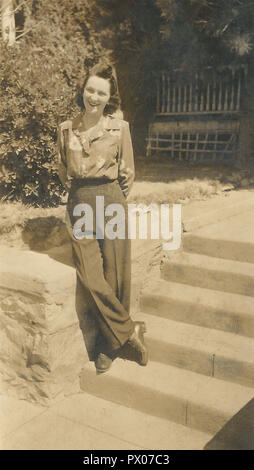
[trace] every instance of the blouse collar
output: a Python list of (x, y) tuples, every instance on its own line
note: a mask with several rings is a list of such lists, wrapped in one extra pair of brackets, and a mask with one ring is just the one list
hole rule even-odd
[(72, 129), (73, 133), (77, 136), (82, 146), (87, 154), (91, 153), (90, 152), (90, 146), (93, 141), (103, 136), (107, 131), (114, 130), (120, 130), (120, 122), (118, 118), (115, 118), (111, 115), (107, 115), (105, 119), (104, 119), (98, 124), (95, 127), (89, 135), (88, 137), (85, 132), (86, 131), (81, 131), (82, 125), (82, 113), (75, 118), (73, 119), (72, 124)]
[[(90, 134), (90, 138), (91, 137), (91, 135), (93, 140), (96, 135), (101, 136), (104, 131), (107, 130), (119, 130), (120, 128), (120, 124), (119, 119), (114, 117), (111, 115), (107, 115), (102, 121), (95, 126), (93, 130)], [(72, 128), (73, 132), (78, 134), (85, 133), (85, 131), (81, 131), (82, 125), (82, 114), (80, 114), (75, 118), (73, 119), (72, 124)]]

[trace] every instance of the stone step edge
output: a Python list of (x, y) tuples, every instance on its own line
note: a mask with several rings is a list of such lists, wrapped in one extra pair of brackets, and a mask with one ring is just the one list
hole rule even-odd
[(206, 433), (213, 434), (219, 430), (235, 413), (253, 397), (253, 390), (247, 387), (222, 381), (218, 379), (206, 377), (199, 374), (174, 367), (160, 364), (150, 361), (147, 367), (143, 368), (134, 363), (117, 359), (110, 370), (104, 374), (96, 375), (93, 365), (87, 363), (80, 376), (80, 386), (83, 391), (105, 399), (162, 418), (193, 428)]
[[(89, 393), (83, 392), (78, 395), (65, 399), (65, 405), (58, 404), (50, 409), (60, 416), (70, 419), (72, 402), (76, 401), (79, 405), (84, 407), (84, 414), (86, 418), (86, 425), (91, 426), (100, 432), (112, 434), (115, 437), (119, 437), (119, 429), (123, 428), (123, 438), (134, 443), (142, 448), (149, 449), (186, 450), (201, 450), (204, 446), (212, 438), (211, 434), (191, 429), (181, 424), (151, 415), (145, 413), (105, 399), (97, 397)], [(83, 420), (74, 414), (75, 420), (83, 424)], [(126, 430), (126, 419), (130, 426)], [(117, 421), (117, 428), (113, 427)], [(90, 411), (86, 411), (88, 406)]]
[(176, 321), (183, 322), (217, 330), (227, 331), (244, 336), (250, 337), (254, 337), (254, 322), (253, 297), (209, 289), (171, 281), (159, 278), (153, 281), (151, 285), (147, 284), (141, 292), (139, 309), (156, 315), (165, 318), (169, 318)]
[[(147, 282), (144, 286), (141, 293), (141, 297), (152, 297), (152, 296), (171, 299), (183, 303), (197, 304), (197, 302), (204, 307), (211, 307), (224, 309), (226, 311), (236, 314), (243, 313), (252, 315), (254, 319), (253, 300), (253, 296), (246, 296), (239, 294), (213, 290), (203, 287), (194, 286), (178, 282), (167, 280), (159, 277)], [(222, 303), (224, 307), (220, 307)]]
[(226, 240), (218, 238), (208, 238), (200, 236), (191, 233), (187, 233), (183, 238), (183, 243), (184, 251), (190, 253), (202, 254), (208, 256), (223, 259), (242, 262), (246, 263), (254, 263), (254, 243)]
[(178, 253), (171, 256), (164, 257), (162, 263), (162, 268), (165, 266), (181, 265), (184, 266), (196, 267), (200, 269), (203, 269), (220, 272), (229, 272), (233, 275), (241, 275), (254, 278), (254, 264), (246, 262), (239, 261), (227, 259), (218, 258), (203, 254), (196, 253), (183, 250), (181, 253)]
[(227, 380), (250, 387), (254, 387), (254, 339), (250, 338), (246, 338), (234, 334), (179, 322), (172, 320), (160, 318), (142, 311), (135, 314), (135, 320), (146, 321), (147, 331), (145, 336), (152, 360), (171, 365), (209, 376), (224, 380)]
[(236, 293), (249, 296), (254, 297), (254, 264), (243, 262), (222, 259), (194, 253), (183, 252), (171, 257), (163, 258), (161, 265), (161, 277), (166, 280), (169, 280), (184, 284), (226, 292)]
[(203, 227), (229, 218), (240, 213), (245, 212), (253, 208), (254, 208), (254, 200), (253, 196), (249, 196), (251, 197), (246, 199), (246, 200), (223, 205), (218, 209), (211, 210), (194, 217), (183, 216), (183, 232), (190, 232)]

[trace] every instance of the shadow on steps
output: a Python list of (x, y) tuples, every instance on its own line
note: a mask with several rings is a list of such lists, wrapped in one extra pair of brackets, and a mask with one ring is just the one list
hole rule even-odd
[(241, 410), (232, 417), (212, 439), (208, 442), (204, 448), (204, 450), (254, 450), (254, 398), (246, 404)]

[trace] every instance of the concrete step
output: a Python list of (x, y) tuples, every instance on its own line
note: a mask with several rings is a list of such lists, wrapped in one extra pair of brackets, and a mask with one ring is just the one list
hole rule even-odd
[(116, 359), (111, 368), (106, 374), (96, 375), (93, 363), (88, 363), (82, 371), (80, 377), (80, 384), (83, 391), (96, 396), (160, 418), (166, 419), (209, 434), (214, 434), (237, 412), (253, 397), (253, 389), (196, 373), (157, 362), (150, 361), (146, 367), (141, 367), (133, 362)]
[(239, 242), (235, 242), (228, 240), (224, 240), (219, 238), (213, 239), (206, 238), (198, 235), (188, 234), (184, 236), (183, 241), (184, 250), (188, 252), (192, 252), (209, 256), (226, 259), (245, 262), (254, 263), (254, 245), (249, 243)]
[(240, 215), (246, 212), (254, 209), (254, 191), (249, 189), (247, 190), (243, 190), (233, 191), (226, 193), (224, 199), (219, 195), (203, 201), (194, 201), (183, 207), (182, 214), (182, 218), (185, 232), (190, 232), (198, 229), (202, 227), (209, 226), (213, 223), (218, 223), (234, 216)]
[(67, 398), (51, 407), (51, 412), (69, 420), (69, 422), (78, 423), (85, 426), (84, 431), (89, 434), (89, 429), (102, 433), (109, 438), (119, 439), (123, 444), (131, 446), (127, 448), (152, 449), (183, 450), (201, 450), (211, 438), (211, 434), (204, 433), (170, 421), (143, 413), (134, 409), (96, 397), (87, 393), (82, 393)]
[(217, 258), (204, 255), (196, 254), (185, 252), (181, 252), (174, 255), (170, 258), (165, 258), (161, 267), (161, 275), (163, 279), (181, 283), (225, 292), (229, 292), (254, 297), (254, 264)]
[(182, 323), (148, 314), (140, 311), (135, 318), (136, 319), (145, 321), (147, 326), (147, 334), (146, 336), (151, 360), (174, 366), (184, 368), (202, 374), (237, 383), (251, 387), (254, 387), (254, 339), (193, 325)]
[(183, 240), (184, 250), (215, 257), (245, 262), (254, 263), (254, 243), (253, 239), (254, 227), (254, 211), (245, 212), (237, 217), (230, 218), (219, 223), (213, 224), (191, 233), (185, 234)]
[(208, 328), (226, 331), (254, 338), (254, 320), (253, 297), (212, 290), (180, 283), (167, 281), (160, 279), (153, 279), (152, 284), (143, 289), (140, 304), (140, 309), (145, 312), (158, 316), (190, 324), (194, 324)]

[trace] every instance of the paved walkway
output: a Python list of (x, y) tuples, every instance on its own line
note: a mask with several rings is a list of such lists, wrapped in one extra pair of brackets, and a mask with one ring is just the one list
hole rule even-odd
[[(118, 406), (84, 393), (70, 396), (63, 399), (49, 408), (31, 404), (23, 400), (18, 400), (10, 397), (0, 396), (1, 445), (1, 449), (7, 450), (75, 450), (84, 449), (88, 450), (103, 449), (138, 449), (139, 447), (135, 442), (135, 437), (132, 441), (124, 438), (118, 430), (108, 432), (103, 429), (103, 421), (111, 419), (111, 413), (118, 413)], [(136, 421), (138, 422), (136, 413), (132, 413)]]
[(0, 395), (0, 417), (1, 425), (0, 434), (1, 450), (126, 450), (149, 449), (201, 449), (210, 440), (211, 436), (172, 422), (146, 414), (141, 412), (94, 396), (86, 393), (81, 393), (67, 397), (52, 405), (49, 409), (20, 400)]

